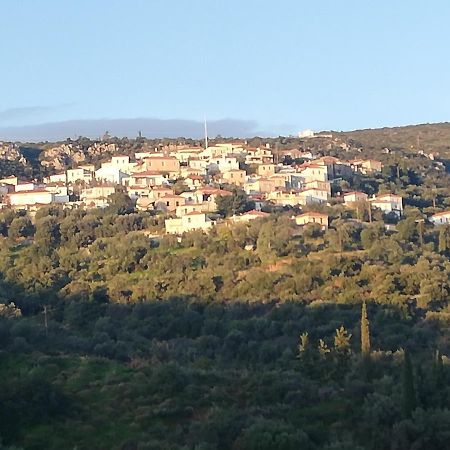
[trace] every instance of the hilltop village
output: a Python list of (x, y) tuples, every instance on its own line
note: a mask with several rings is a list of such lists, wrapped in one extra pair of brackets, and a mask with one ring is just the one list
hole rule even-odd
[(192, 230), (208, 230), (224, 217), (218, 214), (221, 199), (245, 195), (245, 204), (238, 204), (226, 220), (233, 222), (243, 222), (267, 216), (271, 211), (286, 207), (295, 208), (295, 215), (291, 217), (299, 225), (318, 223), (324, 228), (328, 227), (329, 219), (327, 214), (314, 210), (314, 206), (338, 204), (351, 208), (358, 208), (358, 213), (379, 211), (385, 215), (400, 218), (403, 211), (403, 201), (401, 196), (390, 192), (376, 194), (348, 189), (336, 191), (333, 187), (354, 174), (361, 176), (371, 176), (382, 171), (383, 163), (375, 159), (346, 159), (320, 155), (310, 150), (291, 148), (275, 154), (270, 142), (258, 147), (252, 147), (243, 141), (216, 144), (206, 147), (173, 144), (164, 148), (155, 148), (149, 151), (137, 151), (130, 155), (114, 154), (106, 161), (95, 164), (80, 164), (72, 168), (59, 171), (40, 180), (26, 180), (14, 175), (0, 178), (1, 207), (35, 212), (43, 206), (61, 205), (65, 208), (103, 208), (108, 206), (113, 195), (119, 192), (128, 196), (139, 211), (152, 211), (166, 216), (164, 232), (179, 235)]

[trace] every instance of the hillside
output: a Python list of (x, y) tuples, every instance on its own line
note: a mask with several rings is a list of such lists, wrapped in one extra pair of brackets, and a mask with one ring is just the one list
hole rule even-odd
[(336, 133), (335, 136), (354, 145), (361, 146), (369, 150), (373, 150), (375, 154), (382, 151), (385, 147), (391, 150), (401, 150), (414, 153), (422, 151), (428, 154), (433, 153), (445, 158), (450, 155), (450, 123), (438, 123), (436, 124), (423, 124), (398, 127), (374, 129), (367, 129)]

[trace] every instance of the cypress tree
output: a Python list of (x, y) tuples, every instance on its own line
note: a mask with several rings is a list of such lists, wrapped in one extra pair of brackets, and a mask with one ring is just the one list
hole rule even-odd
[(300, 335), (300, 338), (298, 348), (298, 357), (301, 358), (309, 351), (310, 347), (309, 336), (308, 332), (305, 332)]
[(304, 333), (300, 335), (300, 339), (298, 347), (298, 354), (297, 356), (300, 360), (302, 364), (303, 369), (308, 373), (313, 369), (314, 365), (314, 360), (313, 362), (314, 357), (310, 342), (308, 333), (304, 331)]
[(439, 350), (436, 350), (434, 355), (433, 366), (432, 365), (433, 371), (433, 380), (436, 388), (440, 388), (442, 386), (443, 376), (443, 363), (442, 356)]
[(369, 322), (367, 314), (367, 309), (366, 304), (364, 301), (362, 305), (361, 316), (361, 352), (364, 359), (370, 359), (370, 335)]
[(410, 418), (416, 406), (416, 401), (414, 383), (414, 378), (413, 367), (409, 352), (405, 349), (404, 358), (403, 372), (402, 401), (402, 405), (403, 413), (405, 417)]
[(446, 227), (442, 227), (439, 233), (438, 250), (440, 254), (446, 253), (448, 249), (447, 246), (447, 236)]

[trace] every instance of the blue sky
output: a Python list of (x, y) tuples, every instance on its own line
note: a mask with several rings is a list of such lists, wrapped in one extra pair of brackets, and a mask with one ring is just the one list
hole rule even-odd
[(450, 61), (448, 57), (450, 2), (442, 1), (280, 0), (276, 1), (258, 0), (76, 0), (0, 0), (0, 52), (2, 64), (0, 72), (0, 128), (73, 120), (149, 118), (201, 121), (205, 113), (209, 120), (232, 119), (253, 122), (250, 131), (289, 134), (306, 128), (344, 130), (450, 120)]

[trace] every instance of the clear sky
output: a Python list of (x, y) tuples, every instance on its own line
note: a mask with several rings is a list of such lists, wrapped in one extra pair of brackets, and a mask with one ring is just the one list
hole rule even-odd
[(287, 134), (307, 128), (341, 130), (450, 120), (450, 1), (388, 0), (215, 0), (0, 0), (0, 128), (70, 120), (144, 118), (202, 120), (205, 113), (210, 121), (228, 118), (255, 122), (253, 130)]

